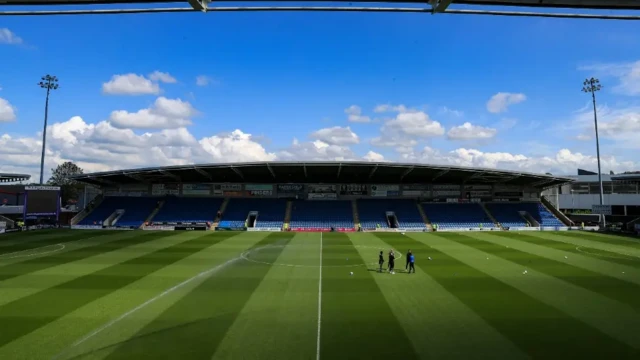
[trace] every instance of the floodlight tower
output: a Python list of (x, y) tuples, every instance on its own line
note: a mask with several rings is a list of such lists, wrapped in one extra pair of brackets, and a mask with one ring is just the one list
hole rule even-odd
[[(593, 109), (594, 117), (595, 131), (597, 154), (598, 174), (600, 193), (599, 199), (600, 201), (600, 205), (604, 205), (603, 194), (604, 196), (603, 189), (602, 176), (600, 154), (598, 124), (597, 118), (596, 97), (595, 93), (601, 90), (602, 87), (600, 83), (599, 79), (591, 77), (587, 79), (583, 82), (583, 86), (582, 91), (586, 93), (590, 93), (592, 97)], [(605, 217), (603, 214), (602, 218), (603, 226), (607, 225), (606, 224)]]
[(51, 90), (55, 90), (59, 88), (58, 81), (58, 77), (47, 74), (41, 78), (41, 80), (38, 84), (38, 86), (46, 90), (45, 112), (44, 119), (43, 138), (41, 159), (40, 174), (40, 184), (43, 185), (44, 164), (46, 144), (46, 136), (48, 117), (48, 110), (49, 98)]

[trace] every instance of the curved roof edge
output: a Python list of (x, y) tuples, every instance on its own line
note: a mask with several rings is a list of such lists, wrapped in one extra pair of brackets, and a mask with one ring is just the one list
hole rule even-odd
[(509, 170), (415, 163), (373, 162), (358, 161), (275, 161), (267, 162), (215, 163), (142, 168), (82, 174), (72, 177), (78, 181), (99, 185), (111, 185), (133, 183), (157, 183), (196, 182), (221, 183), (225, 182), (248, 183), (368, 183), (372, 184), (399, 183), (506, 183), (539, 187), (548, 187), (574, 181), (568, 177)]
[(0, 173), (0, 182), (4, 183), (6, 182), (10, 182), (25, 181), (30, 179), (32, 175), (24, 174), (18, 174), (4, 173)]

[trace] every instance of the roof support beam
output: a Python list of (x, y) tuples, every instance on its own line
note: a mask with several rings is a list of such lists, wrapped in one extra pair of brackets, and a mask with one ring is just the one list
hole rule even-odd
[(266, 165), (270, 173), (275, 180), (276, 178), (276, 176), (274, 172), (269, 163), (266, 164)]
[(212, 179), (211, 175), (205, 172), (205, 171), (201, 169), (196, 166), (194, 166), (194, 170), (197, 172), (201, 175), (205, 177), (209, 180), (213, 180)]
[(244, 176), (240, 170), (238, 168), (231, 166), (231, 168), (235, 173), (239, 175), (242, 180), (244, 180)]
[(446, 11), (446, 10), (453, 1), (454, 0), (430, 0), (429, 2), (431, 5), (433, 9), (433, 14), (438, 13), (442, 13)]
[(339, 163), (338, 165), (337, 178), (341, 177), (340, 176), (342, 165), (342, 163)]
[(188, 0), (188, 2), (194, 10), (206, 12), (207, 11), (210, 0)]
[(122, 172), (122, 175), (140, 182), (146, 183), (149, 182), (139, 176), (135, 174), (132, 173)]
[(371, 178), (378, 168), (378, 165), (376, 165), (371, 171), (369, 174), (369, 179), (371, 179)]
[(468, 181), (480, 178), (482, 178), (485, 173), (486, 172), (475, 172), (469, 177), (464, 180), (463, 183), (467, 183)]
[(306, 164), (303, 163), (303, 168), (305, 180), (307, 177), (307, 171)]
[(110, 185), (118, 185), (118, 184), (112, 181), (106, 179), (90, 176), (88, 176), (88, 178), (94, 181), (105, 184)]
[(432, 182), (442, 176), (446, 174), (450, 171), (450, 169), (447, 169), (443, 170), (436, 175), (436, 176), (431, 179)]
[(401, 181), (410, 173), (416, 168), (413, 166), (408, 169), (401, 175), (400, 180)]
[(544, 185), (550, 183), (554, 182), (556, 179), (542, 179), (542, 180), (532, 183), (531, 182), (531, 186), (535, 187), (539, 187)]
[(177, 176), (165, 170), (159, 169), (158, 172), (179, 182), (181, 181), (180, 177)]

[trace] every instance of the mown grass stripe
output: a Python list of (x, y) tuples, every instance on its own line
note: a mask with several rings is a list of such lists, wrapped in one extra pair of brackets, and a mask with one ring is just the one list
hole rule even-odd
[(513, 239), (558, 250), (569, 252), (600, 260), (603, 260), (640, 269), (640, 258), (586, 246), (578, 246), (574, 244), (550, 239), (543, 234), (530, 235), (521, 233), (495, 232), (492, 235), (512, 240)]
[[(609, 357), (619, 359), (635, 359), (640, 355), (639, 351), (606, 335), (559, 310), (538, 300), (507, 284), (435, 248), (406, 236), (399, 237), (395, 234), (375, 234), (391, 246), (412, 249), (419, 260), (416, 264), (450, 292), (521, 349), (534, 358), (547, 359), (580, 358), (594, 358)], [(423, 260), (431, 256), (433, 261)]]
[[(24, 242), (32, 240), (40, 240), (46, 238), (67, 236), (65, 235), (71, 232), (71, 230), (52, 229), (47, 229), (35, 231), (6, 233), (0, 236), (0, 248), (3, 248), (8, 245), (12, 245), (18, 242)], [(78, 230), (77, 233), (82, 232), (90, 232), (88, 231)]]
[[(13, 263), (0, 267), (0, 282), (5, 280), (43, 270), (56, 266), (65, 264), (98, 255), (149, 242), (157, 239), (157, 234), (148, 232), (142, 234), (130, 232), (119, 232), (115, 234), (106, 234), (116, 238), (105, 242), (101, 242), (88, 246), (42, 257), (38, 257), (19, 262)], [(121, 237), (124, 234), (133, 236)], [(105, 238), (105, 234), (101, 234), (101, 238)]]
[(626, 235), (604, 234), (592, 233), (585, 231), (565, 231), (558, 235), (560, 235), (573, 238), (586, 239), (603, 243), (608, 244), (626, 247), (635, 249), (640, 250), (640, 242), (635, 238)]
[[(224, 360), (238, 358), (245, 360), (273, 359), (286, 360), (314, 359), (317, 343), (317, 324), (319, 268), (319, 260), (320, 246), (317, 233), (297, 233), (291, 240), (276, 260), (276, 265), (270, 267), (259, 285), (253, 292), (216, 350), (213, 360)], [(259, 253), (247, 255), (251, 259), (266, 262)], [(241, 349), (260, 349), (259, 352), (248, 352)], [(277, 331), (270, 331), (270, 328), (277, 328)], [(283, 266), (285, 264), (297, 266)]]
[[(384, 274), (375, 274), (374, 278), (379, 285), (392, 310), (405, 330), (407, 335), (411, 339), (415, 349), (421, 359), (508, 359), (512, 360), (529, 359), (527, 355), (470, 309), (451, 294), (419, 267), (417, 267), (415, 274), (408, 275), (402, 267), (402, 273), (395, 276)], [(349, 235), (363, 258), (377, 260), (377, 252), (382, 249), (389, 249), (389, 245), (371, 233), (354, 233)], [(460, 346), (460, 339), (464, 339), (465, 346)], [(398, 249), (406, 254), (407, 249)], [(425, 257), (418, 261), (427, 261)]]
[[(161, 314), (129, 340), (120, 344), (104, 359), (183, 359), (210, 359), (250, 297), (266, 275), (271, 265), (247, 261), (240, 258), (207, 279)], [(260, 251), (261, 257), (266, 262), (275, 262), (295, 233), (272, 233), (249, 249), (249, 251)], [(260, 353), (260, 349), (241, 349), (250, 359)], [(264, 327), (255, 329), (256, 334), (266, 331), (275, 331), (270, 325), (266, 323)]]
[[(113, 292), (179, 260), (226, 239), (230, 234), (221, 233), (208, 236), (202, 236), (110, 266), (101, 270), (60, 284), (6, 304), (0, 307), (0, 322), (3, 326), (0, 336), (0, 347), (41, 327), (65, 315), (82, 306)], [(160, 232), (149, 235), (153, 240), (174, 235), (170, 232)]]
[(558, 260), (551, 259), (497, 244), (464, 234), (448, 234), (442, 233), (437, 236), (456, 242), (521, 265), (529, 269), (533, 269), (557, 278), (561, 280), (600, 294), (628, 305), (636, 310), (640, 310), (640, 302), (638, 296), (640, 292), (640, 287), (624, 281), (598, 273), (577, 267)]
[[(354, 265), (370, 263), (372, 259), (363, 260), (347, 235), (342, 233), (325, 233), (323, 237), (323, 265), (321, 359), (355, 359), (362, 358), (364, 354), (373, 354), (376, 359), (388, 358), (409, 359), (418, 359), (417, 355), (410, 340), (392, 311), (370, 271), (363, 271), (364, 267), (355, 267), (360, 270), (353, 277), (348, 274), (355, 268), (343, 267), (339, 265)], [(398, 262), (395, 267), (402, 269), (403, 265)], [(402, 276), (399, 274), (387, 276)]]
[[(20, 252), (39, 248), (40, 247), (56, 244), (63, 244), (96, 236), (105, 236), (109, 233), (101, 232), (96, 234), (88, 231), (81, 231), (78, 233), (74, 233), (70, 234), (65, 231), (64, 236), (46, 237), (33, 241), (27, 241), (4, 246), (0, 250), (0, 256)], [(122, 231), (115, 231), (115, 233), (122, 233)], [(35, 232), (31, 234), (36, 234)]]

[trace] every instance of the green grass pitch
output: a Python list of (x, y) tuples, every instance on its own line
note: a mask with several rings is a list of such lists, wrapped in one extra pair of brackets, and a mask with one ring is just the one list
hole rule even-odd
[[(582, 232), (531, 232), (405, 233), (322, 233), (179, 232), (51, 230), (0, 236), (0, 359), (272, 359), (277, 360), (364, 359), (640, 359), (640, 242), (629, 238)], [(396, 275), (376, 272), (377, 252), (393, 249), (400, 253)], [(416, 274), (404, 272), (406, 253), (410, 248), (416, 256)]]

